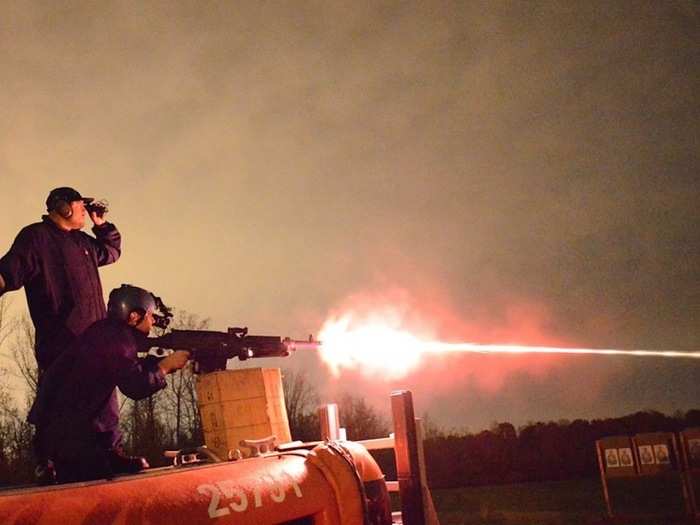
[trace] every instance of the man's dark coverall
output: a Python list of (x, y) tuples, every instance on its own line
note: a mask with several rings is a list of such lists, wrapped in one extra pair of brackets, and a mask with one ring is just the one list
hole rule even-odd
[(95, 238), (79, 230), (63, 231), (48, 216), (44, 216), (42, 222), (27, 226), (20, 231), (8, 253), (0, 259), (0, 274), (5, 281), (6, 291), (15, 290), (24, 286), (29, 309), (36, 331), (35, 353), (40, 372), (43, 373), (65, 348), (69, 347), (80, 334), (94, 322), (105, 317), (105, 307), (98, 267), (115, 262), (120, 257), (121, 237), (115, 226), (109, 223), (93, 227)]
[(30, 420), (38, 422), (42, 429), (42, 444), (55, 463), (58, 480), (62, 482), (104, 478), (112, 475), (107, 452), (120, 445), (119, 408), (115, 386), (124, 394), (133, 399), (142, 399), (167, 386), (165, 377), (155, 360), (140, 360), (136, 353), (147, 349), (146, 335), (122, 321), (108, 318), (92, 324), (72, 347), (66, 350), (46, 373), (30, 415)]

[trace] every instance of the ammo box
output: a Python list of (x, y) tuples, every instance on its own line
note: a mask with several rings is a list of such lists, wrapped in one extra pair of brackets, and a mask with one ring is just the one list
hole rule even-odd
[(224, 460), (228, 458), (230, 453), (239, 448), (244, 455), (248, 455), (249, 450), (240, 446), (240, 441), (246, 439), (259, 439), (275, 435), (277, 444), (291, 441), (289, 426), (284, 400), (280, 368), (251, 368), (221, 371), (200, 375), (197, 380), (197, 391), (198, 403), (206, 445)]

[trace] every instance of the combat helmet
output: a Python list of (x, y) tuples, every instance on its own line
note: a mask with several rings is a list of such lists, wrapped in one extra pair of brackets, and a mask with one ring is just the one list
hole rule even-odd
[(128, 321), (130, 313), (136, 311), (143, 315), (149, 311), (154, 313), (160, 311), (161, 315), (154, 315), (155, 322), (155, 326), (162, 328), (166, 328), (172, 315), (170, 309), (163, 304), (162, 300), (150, 292), (142, 288), (127, 284), (123, 284), (118, 288), (112, 290), (109, 296), (107, 311), (108, 317), (126, 322)]

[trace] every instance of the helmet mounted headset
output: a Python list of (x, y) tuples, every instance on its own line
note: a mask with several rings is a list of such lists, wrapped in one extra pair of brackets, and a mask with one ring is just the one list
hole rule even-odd
[[(143, 317), (149, 311), (153, 313), (154, 322), (154, 326), (163, 329), (167, 327), (173, 315), (170, 308), (167, 307), (160, 298), (144, 289), (134, 286), (122, 283), (121, 287), (112, 290), (109, 297), (107, 309), (107, 316), (113, 319), (128, 322), (130, 314), (135, 311)], [(155, 312), (161, 312), (157, 315)]]

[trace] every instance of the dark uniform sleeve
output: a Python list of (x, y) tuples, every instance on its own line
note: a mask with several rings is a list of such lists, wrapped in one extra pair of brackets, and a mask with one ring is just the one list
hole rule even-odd
[(162, 389), (167, 385), (165, 377), (160, 369), (156, 360), (146, 359), (129, 360), (129, 363), (123, 363), (117, 376), (117, 385), (121, 392), (128, 397), (135, 400), (145, 398)]
[(5, 283), (5, 291), (17, 290), (34, 277), (39, 272), (39, 263), (34, 241), (34, 235), (25, 227), (17, 236), (9, 251), (0, 260), (0, 273)]
[(97, 256), (98, 267), (113, 263), (119, 259), (121, 252), (121, 236), (117, 228), (112, 224), (107, 222), (100, 226), (94, 226), (92, 230), (95, 235), (95, 238), (88, 236)]

